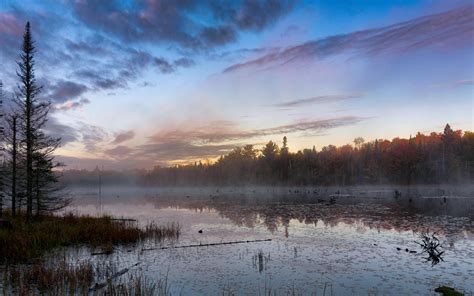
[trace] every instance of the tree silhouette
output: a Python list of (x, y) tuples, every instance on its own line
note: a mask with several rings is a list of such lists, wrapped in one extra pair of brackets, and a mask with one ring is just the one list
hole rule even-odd
[[(426, 136), (420, 133), (407, 139), (397, 138), (390, 140), (377, 139), (370, 142), (355, 141), (356, 148), (350, 145), (338, 146), (328, 145), (317, 151), (315, 147), (292, 153), (288, 149), (288, 142), (286, 138), (281, 149), (274, 142), (270, 141), (258, 151), (251, 146), (234, 149), (230, 154), (221, 157), (214, 164), (177, 166), (172, 168), (160, 167), (139, 176), (140, 184), (157, 185), (207, 185), (211, 184), (224, 185), (232, 185), (244, 183), (268, 185), (335, 185), (402, 184), (407, 185), (473, 182), (474, 154), (474, 133), (457, 131), (448, 128), (441, 133), (432, 133)], [(447, 168), (446, 173), (443, 168), (445, 161)]]
[(33, 208), (36, 207), (36, 216), (42, 211), (54, 210), (65, 205), (64, 200), (57, 198), (52, 198), (51, 193), (53, 190), (51, 185), (57, 183), (57, 177), (53, 170), (57, 165), (54, 161), (54, 152), (60, 143), (60, 139), (56, 139), (44, 134), (43, 129), (47, 121), (51, 103), (39, 100), (38, 95), (43, 88), (37, 84), (35, 76), (35, 64), (34, 55), (36, 51), (32, 37), (30, 23), (26, 23), (23, 39), (22, 51), (18, 65), (17, 75), (20, 81), (16, 95), (15, 100), (18, 110), (18, 127), (21, 132), (22, 141), (20, 142), (19, 149), (24, 153), (25, 169), (25, 180), (26, 184), (25, 189), (27, 222), (31, 220), (33, 213)]

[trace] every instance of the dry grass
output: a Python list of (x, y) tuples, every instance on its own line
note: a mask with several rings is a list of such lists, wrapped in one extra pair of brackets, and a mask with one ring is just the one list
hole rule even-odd
[(143, 228), (139, 227), (137, 223), (129, 221), (115, 221), (110, 217), (105, 217), (76, 216), (72, 214), (68, 214), (63, 216), (43, 216), (33, 223), (29, 224), (24, 223), (22, 217), (13, 218), (7, 216), (6, 219), (12, 223), (13, 229), (0, 229), (0, 262), (10, 263), (19, 262), (25, 262), (41, 257), (48, 251), (58, 247), (62, 247), (84, 245), (106, 249), (111, 249), (114, 245), (135, 243), (148, 238), (152, 238), (156, 240), (160, 240), (168, 238), (173, 239), (178, 238), (180, 234), (180, 228), (178, 224), (169, 224), (165, 226), (159, 226), (153, 223), (148, 225)]
[(137, 273), (138, 274), (132, 274), (117, 283), (109, 282), (107, 286), (98, 295), (117, 296), (166, 296), (171, 295), (168, 283), (167, 278), (156, 281), (153, 281)]
[(49, 264), (42, 262), (27, 266), (7, 266), (3, 273), (3, 291), (4, 295), (35, 295), (39, 294), (56, 295), (87, 295), (90, 285), (94, 278), (94, 268), (90, 262), (83, 262), (76, 264), (67, 263), (64, 258), (58, 262), (50, 263)]
[[(117, 267), (112, 264), (103, 264), (103, 262), (96, 262), (94, 266), (89, 260), (78, 263), (68, 263), (67, 259), (63, 256), (59, 261), (41, 262), (30, 265), (23, 265), (7, 266), (3, 272), (3, 288), (0, 292), (3, 295), (33, 296), (40, 295), (58, 296), (63, 295), (130, 296), (166, 296), (171, 295), (169, 289), (167, 278), (153, 281), (145, 277), (138, 271), (127, 275), (119, 276), (114, 280), (115, 271)], [(105, 277), (107, 280), (105, 286), (98, 289), (93, 285), (98, 279)]]

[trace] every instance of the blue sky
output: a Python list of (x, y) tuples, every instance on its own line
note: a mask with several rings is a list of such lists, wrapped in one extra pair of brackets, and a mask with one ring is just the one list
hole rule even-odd
[(54, 108), (47, 128), (50, 133), (63, 137), (63, 144), (56, 154), (71, 168), (93, 168), (97, 164), (116, 169), (136, 168), (187, 162), (199, 159), (213, 159), (239, 145), (250, 144), (261, 145), (269, 140), (279, 142), (286, 134), (291, 150), (351, 143), (355, 137), (362, 136), (366, 139), (404, 137), (420, 132), (440, 131), (448, 121), (455, 129), (473, 130), (474, 8), (471, 1), (194, 1), (145, 0), (141, 1), (0, 1), (0, 76), (7, 92), (12, 93), (17, 82), (14, 74), (25, 21), (31, 22), (37, 49), (37, 79), (44, 87), (42, 96), (53, 103)]

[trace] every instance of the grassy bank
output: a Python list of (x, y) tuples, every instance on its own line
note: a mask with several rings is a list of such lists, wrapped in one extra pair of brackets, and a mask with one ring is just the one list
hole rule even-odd
[(145, 227), (141, 227), (132, 221), (115, 220), (107, 216), (101, 217), (79, 216), (69, 214), (62, 216), (55, 216), (51, 215), (39, 217), (36, 221), (27, 225), (23, 217), (4, 216), (3, 220), (9, 222), (10, 227), (0, 228), (0, 262), (11, 263), (29, 261), (43, 256), (48, 251), (60, 247), (83, 245), (111, 250), (114, 245), (135, 243), (147, 238), (159, 240), (169, 238), (178, 238), (180, 234), (179, 225), (175, 224), (160, 226), (152, 223)]

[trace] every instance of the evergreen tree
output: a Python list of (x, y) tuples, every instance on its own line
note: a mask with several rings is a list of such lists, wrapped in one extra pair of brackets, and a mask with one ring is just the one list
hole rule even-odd
[(55, 139), (45, 134), (42, 130), (46, 124), (48, 115), (51, 105), (49, 102), (40, 101), (38, 97), (42, 87), (37, 84), (35, 77), (35, 62), (34, 58), (35, 50), (34, 42), (32, 36), (29, 21), (26, 25), (23, 40), (22, 52), (18, 64), (19, 69), (17, 72), (20, 82), (17, 95), (15, 100), (19, 109), (20, 121), (20, 129), (23, 133), (22, 137), (24, 141), (20, 147), (24, 152), (25, 157), (26, 201), (26, 207), (27, 221), (31, 220), (33, 213), (33, 207), (36, 206), (36, 215), (43, 211), (55, 210), (62, 207), (66, 204), (61, 198), (52, 198), (50, 194), (52, 193), (51, 185), (57, 183), (57, 177), (53, 170), (57, 165), (54, 161), (54, 157), (53, 153), (60, 143), (60, 139)]
[[(4, 158), (3, 151), (4, 153), (5, 137), (5, 130), (3, 124), (3, 119), (4, 115), (3, 110), (3, 84), (1, 80), (0, 82), (0, 158), (3, 158)], [(3, 208), (5, 193), (5, 164), (3, 159), (3, 161), (0, 159), (1, 163), (0, 170), (0, 217), (4, 216), (3, 215)]]

